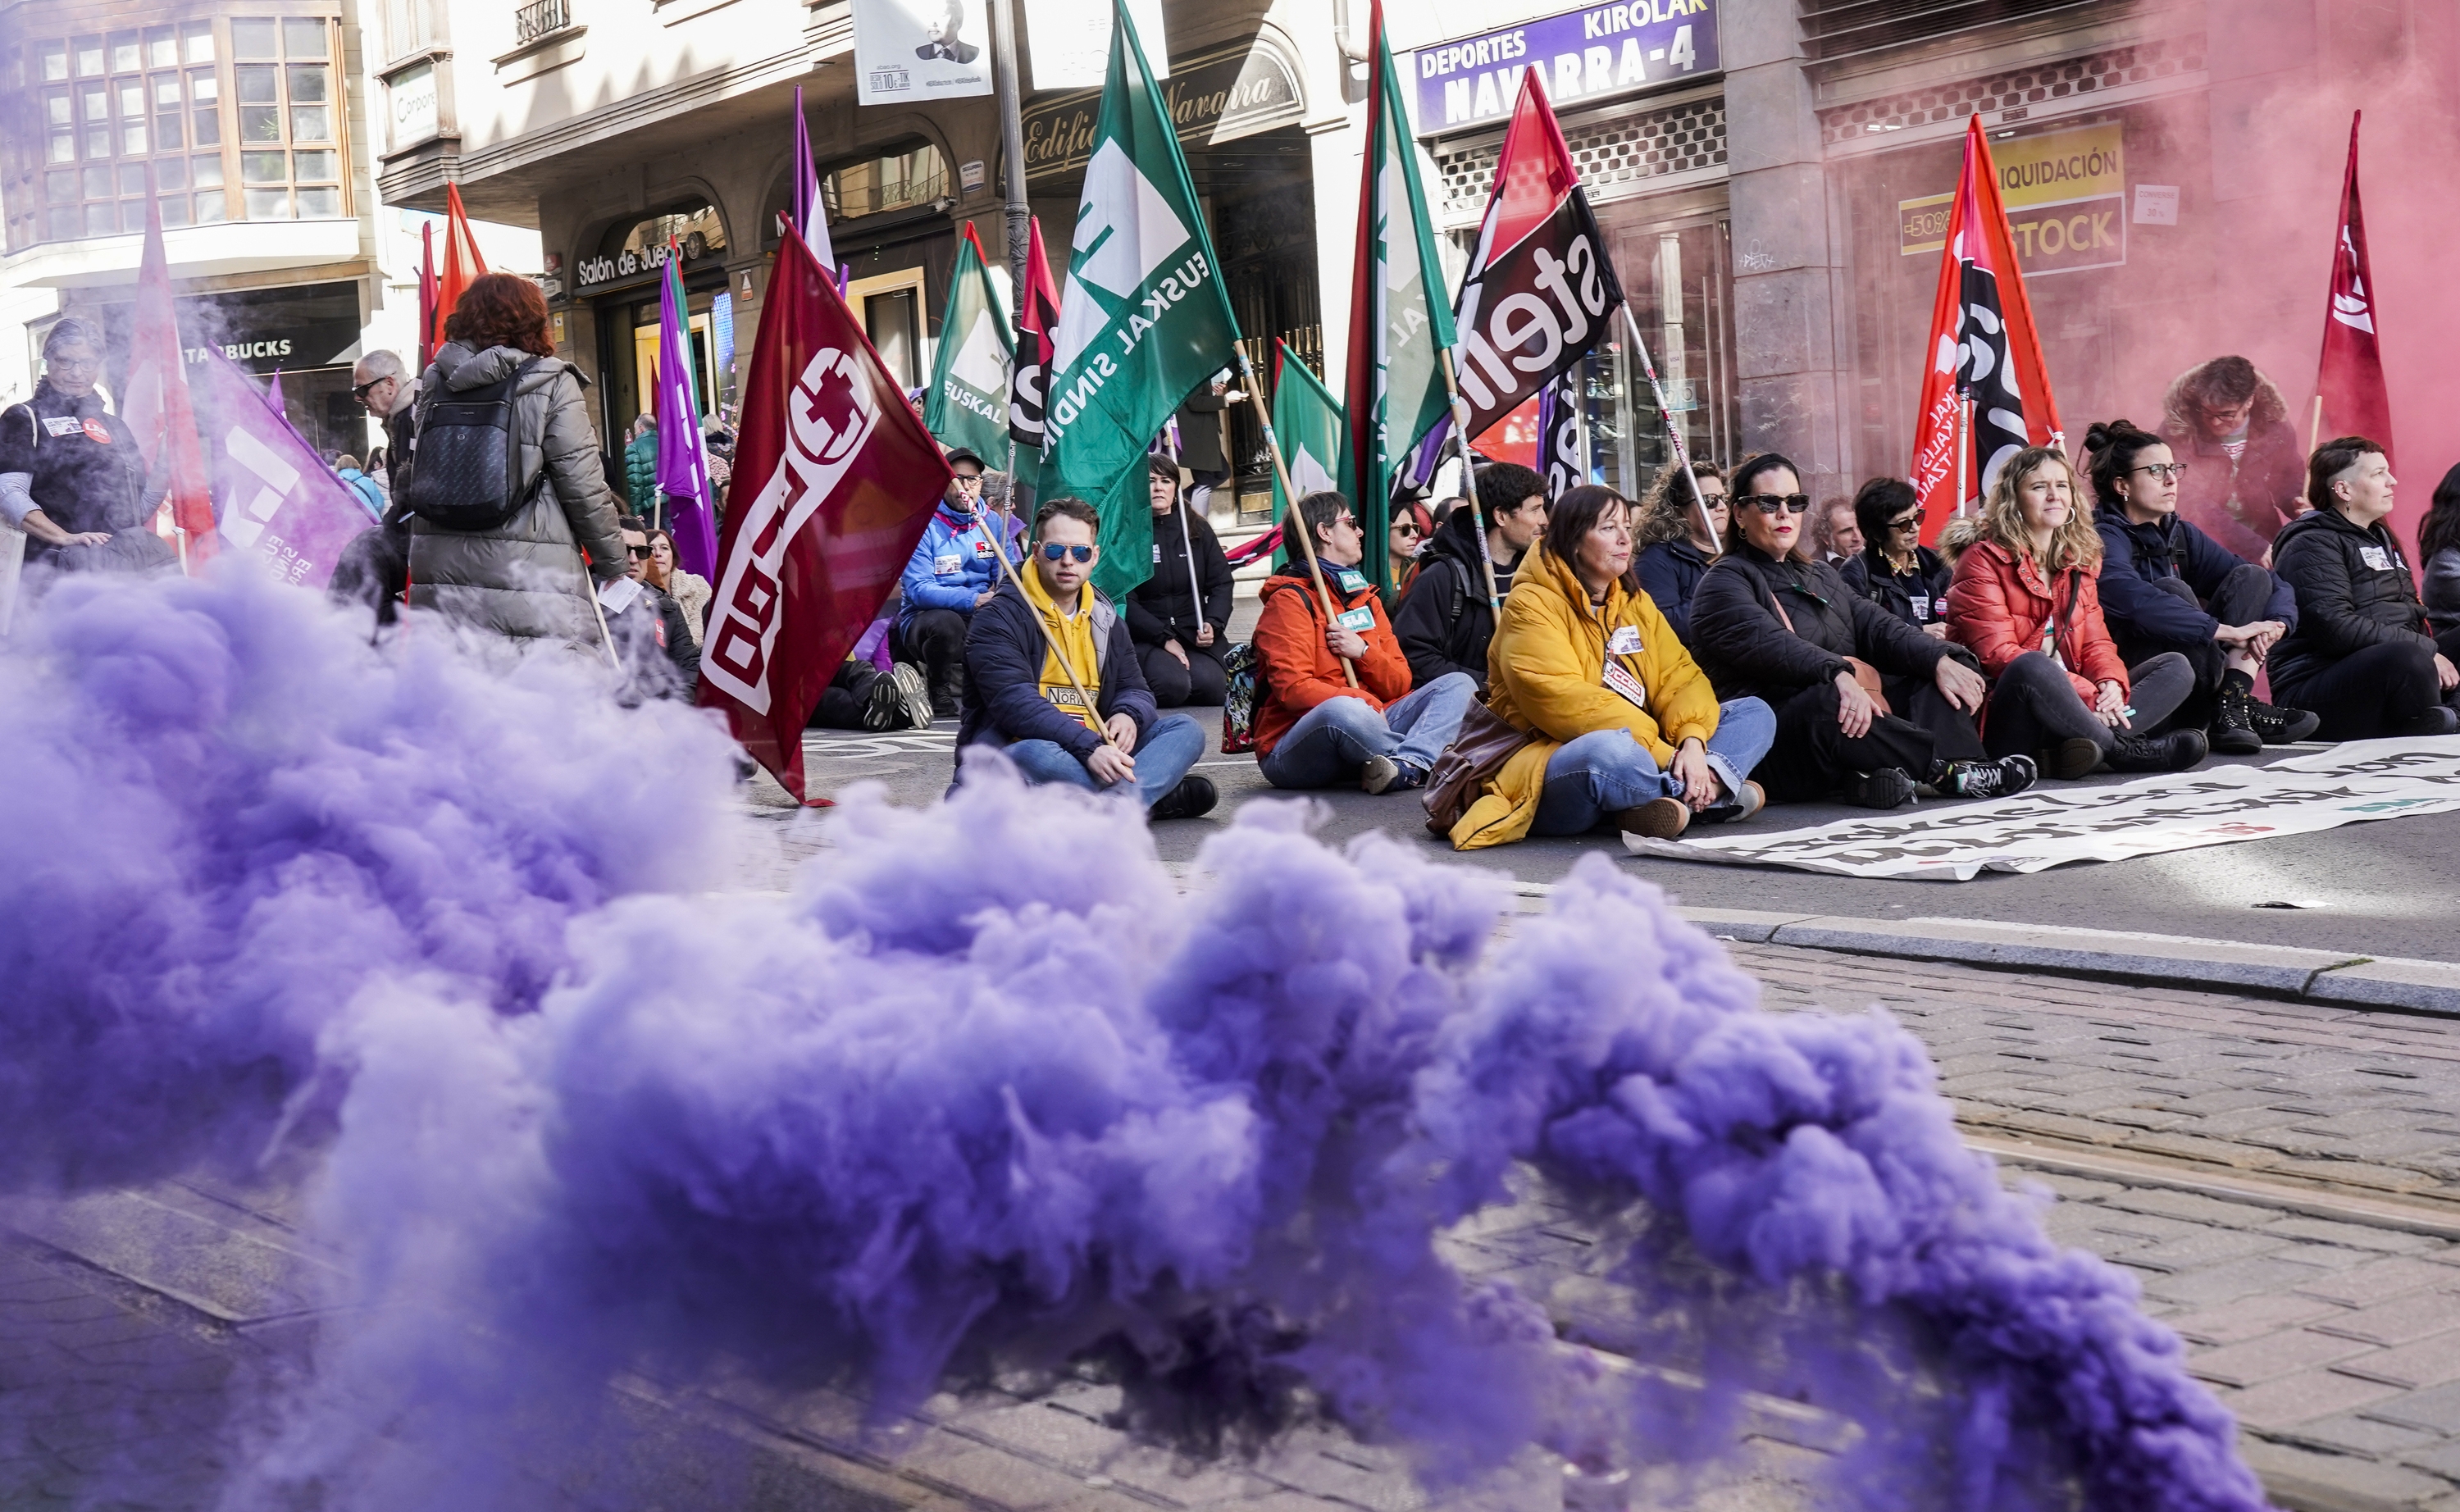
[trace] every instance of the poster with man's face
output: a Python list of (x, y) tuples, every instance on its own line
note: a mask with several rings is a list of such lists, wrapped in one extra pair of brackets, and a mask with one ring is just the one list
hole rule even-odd
[(859, 105), (908, 105), (918, 101), (989, 95), (992, 91), (986, 0), (854, 0)]

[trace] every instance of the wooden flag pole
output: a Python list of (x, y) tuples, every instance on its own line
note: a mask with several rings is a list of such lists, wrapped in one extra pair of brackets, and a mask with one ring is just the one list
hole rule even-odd
[[(1009, 582), (1016, 586), (1052, 654), (1094, 723), (1092, 727), (1105, 742), (1124, 752), (1130, 749), (1113, 738), (1102, 720), (1097, 704), (1089, 692), (1049, 625), (1035, 607), (1015, 567), (1006, 556), (1004, 542), (993, 539), (994, 555)], [(985, 525), (985, 511), (978, 497), (967, 506), (978, 529)], [(1080, 586), (1080, 612), (1087, 611), (1081, 596), (1091, 590), (1090, 581)]]
[[(1269, 406), (1258, 402), (1256, 409), (1274, 473), (1289, 510), (1284, 518), (1283, 547), (1288, 549), (1292, 524), (1299, 539), (1299, 554), (1304, 558), (1325, 617), (1327, 630), (1336, 621), (1333, 606), (1303, 511), (1298, 508), (1299, 498), (1289, 479), (1285, 460), (1270, 420)], [(1241, 376), (1245, 380), (1252, 403), (1256, 390), (1255, 372), (1242, 345), (1233, 343)], [(1360, 687), (1355, 666), (1345, 655), (1338, 657), (1349, 687)]]
[(1724, 543), (1718, 539), (1703, 495), (1698, 486), (1678, 424), (1668, 403), (1627, 300), (1620, 309), (1656, 405), (1665, 426), (1669, 449), (1686, 485), (1705, 534), (1711, 543), (1712, 556), (1722, 556)]
[(1453, 348), (1442, 350), (1442, 367), (1452, 410), (1453, 430), (1462, 461), (1464, 497), (1470, 507), (1491, 607), (1500, 625), (1500, 597), (1481, 506), (1475, 485), (1475, 470), (1468, 437), (1469, 414), (1458, 390)]

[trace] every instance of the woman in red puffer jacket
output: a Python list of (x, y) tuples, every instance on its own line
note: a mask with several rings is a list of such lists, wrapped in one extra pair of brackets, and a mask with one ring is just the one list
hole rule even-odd
[(2161, 772), (2192, 768), (2208, 755), (2204, 736), (2193, 729), (2148, 736), (2194, 690), (2194, 667), (2175, 652), (2161, 653), (2131, 669), (2120, 659), (2102, 618), (2096, 584), (2102, 545), (2089, 516), (2079, 509), (2075, 478), (2063, 452), (2032, 447), (2017, 454), (2003, 469), (1984, 507), (1981, 538), (1959, 556), (1945, 606), (1950, 637), (1973, 650), (1994, 682), (1984, 713), (1984, 743), (1992, 756), (2032, 756), (2044, 774), (2072, 780), (2103, 766), (2125, 772)]

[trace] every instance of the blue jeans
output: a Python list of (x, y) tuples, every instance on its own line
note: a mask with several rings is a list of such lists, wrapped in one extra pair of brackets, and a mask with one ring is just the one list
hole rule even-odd
[(1365, 763), (1372, 756), (1384, 756), (1424, 772), (1452, 741), (1476, 692), (1474, 681), (1464, 673), (1446, 673), (1379, 712), (1364, 698), (1334, 696), (1305, 713), (1260, 763), (1262, 776), (1276, 788), (1317, 789), (1357, 779)]
[[(1609, 816), (1659, 798), (1675, 796), (1674, 785), (1650, 753), (1623, 729), (1614, 728), (1584, 735), (1559, 747), (1547, 763), (1543, 791), (1530, 833), (1540, 837), (1586, 834)], [(1722, 704), (1716, 732), (1707, 740), (1707, 763), (1722, 781), (1728, 797), (1701, 816), (1709, 819), (1733, 810), (1742, 782), (1770, 750), (1776, 734), (1776, 716), (1769, 705), (1757, 698), (1746, 697)]]
[[(1142, 804), (1148, 808), (1176, 789), (1203, 753), (1208, 739), (1201, 726), (1183, 714), (1167, 714), (1146, 729), (1133, 752), (1136, 766), (1130, 781)], [(1055, 741), (1029, 739), (1007, 745), (1005, 752), (1031, 783), (1066, 783), (1091, 790), (1098, 787), (1085, 762)]]

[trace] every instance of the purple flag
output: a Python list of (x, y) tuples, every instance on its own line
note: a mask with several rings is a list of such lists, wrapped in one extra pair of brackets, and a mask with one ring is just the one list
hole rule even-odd
[(275, 415), (286, 417), (286, 410), (282, 381), (282, 371), (277, 368), (271, 375), (265, 402)]
[(261, 558), (283, 581), (313, 588), (325, 587), (345, 545), (371, 527), (366, 509), (352, 490), (336, 476), (238, 366), (208, 346), (204, 362), (191, 370), (199, 417), (212, 455), (219, 532), (231, 548)]
[(661, 328), (655, 399), (658, 444), (656, 488), (673, 500), (670, 526), (680, 569), (713, 582), (716, 552), (714, 500), (697, 406), (691, 352), (688, 343), (679, 273), (680, 256), (670, 248), (662, 281)]

